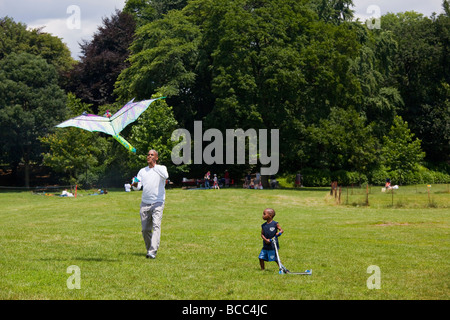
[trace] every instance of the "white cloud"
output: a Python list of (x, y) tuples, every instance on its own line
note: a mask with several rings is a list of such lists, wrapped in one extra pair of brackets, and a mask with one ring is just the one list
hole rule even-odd
[[(14, 21), (24, 23), (30, 28), (39, 28), (44, 27), (42, 31), (50, 33), (62, 39), (68, 46), (74, 59), (78, 59), (81, 51), (79, 45), (82, 40), (90, 40), (98, 27), (103, 24), (103, 18), (112, 16), (116, 9), (122, 10), (125, 4), (125, 0), (0, 0), (0, 17), (7, 16), (12, 17)], [(75, 13), (79, 13), (79, 28), (74, 23), (73, 17)], [(71, 10), (67, 10), (72, 6), (76, 6), (78, 12)]]
[(62, 18), (66, 15), (67, 7), (74, 5), (80, 7), (82, 15), (87, 19), (96, 19), (103, 16), (108, 16), (113, 13), (115, 8), (122, 9), (125, 3), (125, 0), (0, 0), (0, 8), (2, 8), (1, 16), (8, 15), (22, 22), (28, 23), (26, 22), (42, 19)]
[(81, 20), (80, 28), (73, 28), (70, 21), (66, 18), (62, 19), (53, 19), (47, 20), (43, 19), (37, 20), (32, 23), (27, 25), (29, 29), (39, 28), (43, 28), (42, 31), (49, 33), (62, 39), (63, 42), (67, 45), (71, 52), (71, 54), (74, 59), (78, 59), (81, 54), (81, 49), (79, 45), (83, 40), (90, 40), (96, 31), (98, 27), (97, 21), (85, 20)]
[[(433, 12), (439, 13), (443, 13), (442, 4), (442, 0), (369, 0), (353, 0), (355, 14), (354, 15), (362, 21), (364, 21), (370, 17), (377, 17), (378, 10), (381, 15), (391, 12), (392, 13), (411, 11), (415, 11), (423, 14), (426, 16), (431, 16)], [(376, 8), (379, 8), (375, 11), (371, 8)]]

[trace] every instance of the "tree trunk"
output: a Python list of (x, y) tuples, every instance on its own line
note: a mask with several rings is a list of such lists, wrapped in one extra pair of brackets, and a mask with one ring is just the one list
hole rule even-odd
[(27, 152), (25, 152), (24, 157), (24, 177), (25, 187), (28, 188), (30, 187), (30, 164), (29, 157)]
[(269, 176), (265, 175), (261, 175), (261, 182), (264, 189), (270, 188), (269, 187)]

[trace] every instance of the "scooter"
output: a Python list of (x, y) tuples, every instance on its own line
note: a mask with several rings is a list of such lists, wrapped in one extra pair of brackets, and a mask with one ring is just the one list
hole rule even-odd
[(277, 260), (279, 267), (279, 274), (288, 274), (307, 275), (312, 275), (312, 269), (307, 270), (304, 272), (292, 272), (287, 269), (281, 262), (278, 251), (276, 243), (276, 236), (272, 238), (271, 241), (275, 249)]

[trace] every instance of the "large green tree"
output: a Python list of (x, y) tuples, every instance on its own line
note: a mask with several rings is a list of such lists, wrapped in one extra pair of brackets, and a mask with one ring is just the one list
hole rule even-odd
[(383, 146), (381, 152), (381, 165), (394, 175), (400, 183), (404, 181), (404, 178), (407, 173), (417, 171), (425, 156), (425, 154), (421, 148), (421, 141), (413, 136), (415, 136), (408, 127), (408, 123), (404, 121), (400, 116), (396, 116), (394, 122), (389, 131), (383, 138)]
[(16, 23), (11, 17), (0, 18), (0, 60), (12, 53), (16, 53), (25, 52), (42, 57), (44, 59), (56, 69), (60, 78), (60, 84), (64, 84), (64, 79), (63, 75), (70, 71), (75, 62), (71, 56), (67, 45), (63, 43), (61, 39), (57, 37), (42, 31), (42, 28), (27, 30), (27, 25), (20, 22)]
[(198, 46), (200, 34), (199, 27), (191, 23), (187, 17), (178, 11), (172, 11), (163, 19), (157, 20), (143, 26), (137, 30), (136, 39), (131, 47), (132, 55), (129, 60), (131, 64), (129, 68), (123, 71), (118, 78), (116, 92), (121, 100), (124, 101), (132, 97), (139, 99), (149, 99), (156, 91), (165, 96), (174, 97), (177, 106), (174, 111), (178, 119), (191, 119), (195, 112), (193, 100), (196, 95), (194, 88), (196, 77), (195, 68), (198, 61)]
[(399, 110), (398, 114), (408, 122), (410, 128), (422, 142), (422, 146), (427, 155), (425, 160), (436, 163), (450, 161), (450, 136), (449, 132), (450, 120), (448, 109), (448, 103), (450, 76), (449, 52), (450, 48), (450, 16), (446, 13), (428, 18), (414, 11), (394, 14), (387, 14), (381, 18), (382, 29), (391, 31), (398, 44), (398, 49), (392, 57), (394, 67), (391, 76), (404, 101), (404, 107)]
[(1, 161), (10, 164), (15, 170), (21, 162), (25, 166), (25, 176), (24, 185), (29, 187), (29, 166), (34, 162), (40, 163), (41, 157), (41, 146), (38, 138), (46, 134), (59, 121), (63, 120), (66, 114), (65, 97), (64, 91), (59, 87), (57, 73), (54, 67), (46, 62), (43, 58), (27, 53), (11, 53), (0, 61), (0, 121)]
[(169, 97), (167, 101), (173, 108), (176, 119), (185, 128), (192, 129), (193, 120), (204, 120), (204, 128), (256, 128), (281, 129), (280, 145), (285, 168), (295, 166), (301, 153), (301, 145), (306, 122), (315, 122), (329, 114), (330, 108), (355, 104), (354, 94), (360, 91), (355, 74), (350, 71), (350, 57), (356, 57), (360, 45), (352, 28), (344, 23), (337, 25), (318, 20), (317, 15), (309, 6), (307, 1), (284, 0), (280, 1), (227, 1), (195, 0), (181, 10), (171, 11), (161, 18), (139, 28), (131, 48), (130, 67), (120, 74), (116, 91), (123, 100), (131, 96), (145, 97), (157, 91)]
[[(443, 159), (448, 146), (448, 106), (448, 14), (425, 18), (415, 13), (383, 16), (382, 29), (370, 29), (364, 24), (352, 21), (352, 0), (262, 0), (191, 0), (184, 6), (181, 1), (163, 2), (168, 5), (178, 3), (162, 14), (156, 14), (156, 3), (144, 0), (129, 0), (126, 7), (137, 19), (139, 27), (131, 47), (130, 66), (121, 73), (116, 84), (116, 92), (122, 101), (132, 97), (145, 98), (157, 92), (166, 96), (179, 125), (191, 131), (195, 120), (203, 120), (203, 130), (210, 128), (227, 129), (280, 129), (280, 167), (282, 171), (293, 172), (308, 167), (335, 170), (342, 169), (367, 173), (379, 164), (378, 143), (393, 124), (397, 114), (408, 120), (411, 129), (422, 141), (422, 145), (435, 151), (428, 159)], [(327, 148), (327, 154), (310, 154), (325, 146), (325, 140), (339, 134), (349, 135), (347, 140), (339, 136)]]
[(374, 123), (374, 133), (379, 139), (385, 134), (386, 128), (390, 127), (396, 114), (404, 106), (403, 99), (393, 80), (390, 77), (393, 67), (393, 57), (397, 52), (398, 48), (397, 43), (390, 31), (378, 30), (369, 30), (363, 26), (357, 26), (360, 40), (362, 45), (359, 50), (358, 54), (351, 62), (350, 71), (357, 77), (360, 90), (355, 96), (356, 100), (355, 106), (359, 112), (363, 114), (367, 117), (367, 121)]
[(333, 108), (329, 116), (325, 119), (321, 119), (319, 125), (312, 125), (308, 127), (309, 139), (308, 151), (309, 163), (313, 168), (328, 169), (332, 171), (345, 170), (366, 174), (377, 165), (378, 156), (379, 142), (373, 134), (373, 125), (367, 125), (367, 119), (352, 108), (347, 109), (337, 108)]

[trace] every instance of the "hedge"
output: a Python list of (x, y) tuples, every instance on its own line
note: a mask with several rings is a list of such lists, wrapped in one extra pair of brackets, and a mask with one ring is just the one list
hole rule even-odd
[[(364, 185), (368, 183), (372, 185), (384, 185), (388, 177), (392, 184), (404, 185), (450, 183), (450, 175), (446, 173), (437, 171), (433, 171), (420, 166), (417, 170), (407, 172), (398, 170), (396, 171), (390, 171), (385, 168), (379, 168), (367, 174), (343, 170), (331, 171), (325, 169), (305, 168), (299, 172), (302, 176), (302, 185), (306, 187), (319, 187), (330, 186), (332, 181), (338, 181), (338, 185)], [(295, 187), (295, 182), (296, 174), (286, 174), (281, 177), (285, 180), (288, 187)]]

